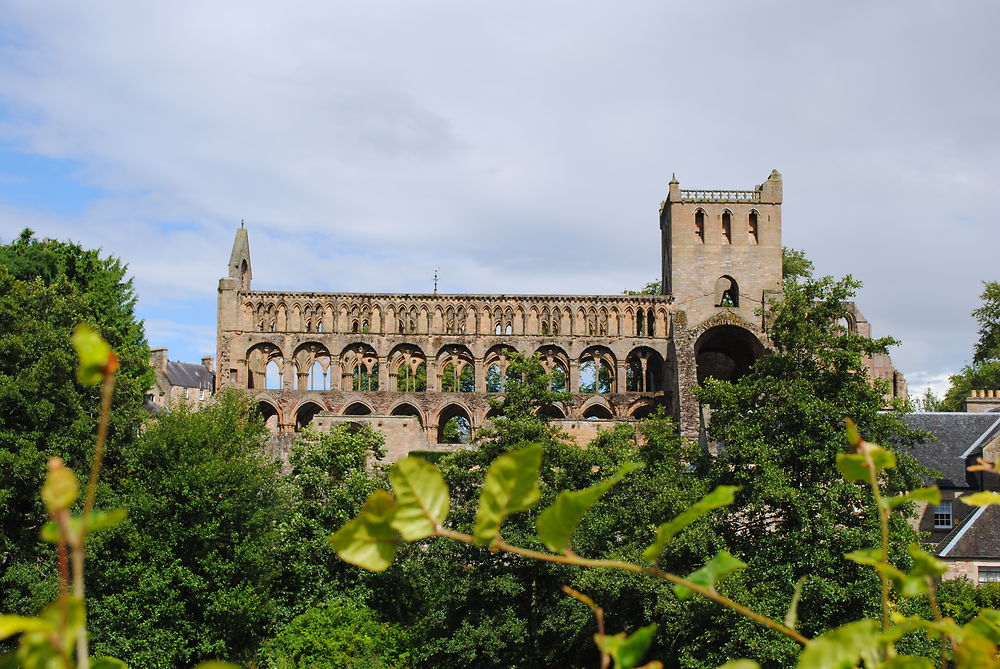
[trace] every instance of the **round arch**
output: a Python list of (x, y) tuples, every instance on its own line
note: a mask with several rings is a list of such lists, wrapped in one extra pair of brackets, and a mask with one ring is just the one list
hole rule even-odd
[(363, 402), (354, 402), (349, 405), (343, 410), (342, 415), (348, 416), (355, 415), (353, 416), (370, 415), (373, 413), (372, 408)]
[(262, 418), (269, 432), (276, 433), (279, 431), (280, 421), (280, 412), (276, 406), (271, 402), (266, 400), (259, 400), (256, 405), (255, 410)]
[(755, 335), (748, 330), (737, 325), (726, 324), (711, 327), (699, 336), (695, 344), (695, 351), (698, 383), (702, 383), (707, 377), (728, 381), (735, 381), (746, 374), (754, 363), (764, 355), (764, 347)]
[(452, 404), (445, 406), (438, 415), (437, 424), (437, 443), (464, 444), (470, 444), (473, 430), (471, 415), (467, 408), (459, 404)]
[(395, 406), (390, 412), (390, 416), (411, 416), (416, 418), (422, 427), (424, 421), (421, 412), (412, 404), (404, 402)]
[(313, 401), (306, 401), (297, 408), (295, 412), (296, 423), (295, 424), (295, 431), (298, 432), (309, 424), (317, 414), (323, 411), (323, 407), (319, 404)]

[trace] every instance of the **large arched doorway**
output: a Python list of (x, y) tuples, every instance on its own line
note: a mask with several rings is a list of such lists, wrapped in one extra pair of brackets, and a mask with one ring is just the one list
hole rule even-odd
[(764, 347), (753, 333), (737, 325), (720, 325), (708, 329), (699, 337), (695, 345), (698, 383), (702, 383), (707, 377), (728, 381), (735, 381), (746, 374), (754, 363), (764, 355)]

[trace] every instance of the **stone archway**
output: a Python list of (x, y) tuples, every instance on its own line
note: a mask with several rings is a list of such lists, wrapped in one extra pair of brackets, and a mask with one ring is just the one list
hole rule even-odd
[(708, 377), (726, 381), (736, 381), (747, 373), (752, 365), (764, 355), (764, 347), (756, 336), (748, 330), (737, 325), (723, 324), (708, 328), (699, 336), (694, 346), (698, 383), (703, 383)]

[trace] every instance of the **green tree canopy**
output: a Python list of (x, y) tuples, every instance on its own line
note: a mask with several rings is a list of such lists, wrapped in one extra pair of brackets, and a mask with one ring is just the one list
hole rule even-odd
[(972, 364), (964, 366), (957, 374), (950, 376), (950, 386), (940, 404), (940, 411), (961, 411), (965, 400), (970, 396), (973, 390), (988, 390), (1000, 388), (1000, 282), (990, 281), (984, 283), (984, 289), (981, 295), (982, 304), (971, 313), (979, 324), (979, 338), (974, 347)]
[[(789, 604), (796, 581), (805, 578), (800, 609), (803, 633), (810, 636), (878, 609), (878, 582), (871, 571), (843, 561), (843, 553), (879, 544), (877, 515), (869, 491), (840, 477), (835, 465), (836, 453), (845, 452), (844, 419), (851, 417), (868, 440), (902, 447), (918, 438), (900, 420), (901, 403), (886, 401), (885, 387), (866, 376), (863, 358), (886, 351), (895, 341), (890, 338), (871, 339), (836, 328), (859, 284), (852, 279), (811, 278), (803, 258), (797, 258), (795, 271), (787, 270), (783, 298), (766, 314), (774, 350), (756, 363), (747, 375), (732, 383), (709, 379), (700, 390), (698, 398), (712, 409), (707, 435), (720, 451), (700, 468), (708, 486), (740, 485), (735, 503), (714, 516), (717, 535), (724, 537), (731, 551), (749, 564), (747, 570), (727, 584), (738, 600), (780, 620)], [(688, 658), (702, 658), (703, 666), (715, 666), (732, 657), (751, 656), (778, 666), (791, 666), (796, 648), (784, 639), (770, 636), (762, 643), (760, 631), (715, 607), (691, 607), (691, 629), (727, 630), (726, 635), (692, 633), (683, 645)], [(889, 493), (919, 486), (922, 469), (904, 450), (898, 453), (899, 465), (886, 480)], [(918, 537), (898, 513), (893, 525), (896, 548)]]
[(38, 530), (46, 516), (38, 495), (48, 457), (60, 454), (77, 473), (88, 472), (100, 401), (97, 387), (81, 387), (74, 378), (76, 358), (69, 340), (74, 326), (84, 321), (95, 326), (118, 354), (120, 365), (107, 446), (106, 465), (113, 470), (125, 447), (137, 433), (144, 414), (144, 396), (153, 379), (142, 324), (134, 318), (135, 297), (124, 267), (117, 261), (71, 243), (37, 239), (26, 229), (14, 243), (0, 247), (0, 610), (32, 614), (52, 597), (50, 549), (39, 543)]

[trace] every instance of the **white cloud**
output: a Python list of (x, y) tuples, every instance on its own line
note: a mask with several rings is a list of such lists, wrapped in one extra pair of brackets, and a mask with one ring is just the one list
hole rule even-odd
[(426, 291), (439, 264), (443, 291), (609, 293), (642, 285), (659, 274), (657, 206), (674, 171), (686, 187), (750, 187), (778, 167), (785, 175), (784, 233), (787, 245), (806, 250), (823, 273), (854, 273), (867, 283), (858, 303), (878, 332), (905, 340), (894, 356), (903, 369), (955, 369), (976, 337), (968, 314), (995, 261), (995, 185), (1000, 177), (1000, 92), (995, 85), (994, 28), (1000, 21), (1000, 5), (983, 0), (949, 6), (924, 0), (908, 4), (904, 18), (895, 2), (848, 6), (771, 0), (765, 3), (508, 3), (483, 5), (442, 1), (418, 3), (242, 3), (239, 11), (209, 3), (0, 3), (5, 19), (0, 41), (0, 138), (27, 152), (76, 161), (79, 179), (105, 193), (79, 214), (63, 216), (9, 205), (0, 211), (0, 236), (9, 237), (28, 222), (42, 233), (102, 246), (130, 263), (143, 301), (166, 306), (173, 300), (211, 299), (228, 257), (233, 229), (243, 217), (250, 226), (256, 285), (288, 289)]

